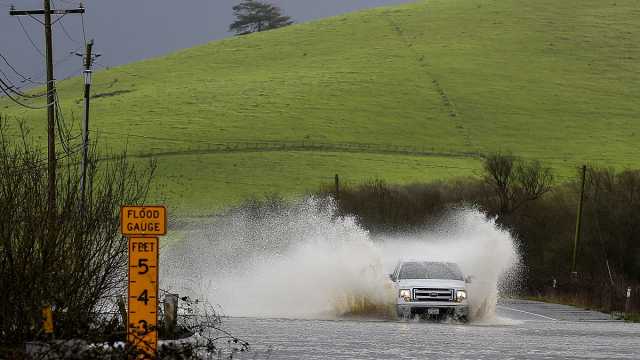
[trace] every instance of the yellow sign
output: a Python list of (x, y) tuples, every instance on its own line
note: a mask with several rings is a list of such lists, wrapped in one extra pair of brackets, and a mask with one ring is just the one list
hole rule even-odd
[(122, 206), (120, 215), (121, 221), (121, 231), (124, 236), (155, 236), (166, 235), (167, 229), (167, 214), (165, 206)]
[(137, 347), (141, 353), (141, 358), (155, 358), (157, 351), (158, 332), (157, 325), (158, 291), (158, 272), (159, 238), (129, 238), (128, 243), (129, 250), (128, 303), (128, 342)]
[(52, 310), (50, 306), (47, 306), (42, 308), (43, 326), (43, 331), (47, 334), (52, 334), (54, 331), (53, 315)]

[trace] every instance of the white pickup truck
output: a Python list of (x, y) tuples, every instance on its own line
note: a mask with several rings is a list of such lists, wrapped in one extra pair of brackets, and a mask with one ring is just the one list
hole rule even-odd
[(405, 319), (419, 315), (425, 317), (439, 319), (450, 317), (458, 321), (464, 322), (468, 321), (469, 309), (467, 298), (466, 284), (470, 282), (470, 278), (465, 278), (457, 264), (448, 262), (440, 262), (408, 260), (404, 260), (399, 262), (390, 277), (397, 294), (396, 306), (398, 316)]

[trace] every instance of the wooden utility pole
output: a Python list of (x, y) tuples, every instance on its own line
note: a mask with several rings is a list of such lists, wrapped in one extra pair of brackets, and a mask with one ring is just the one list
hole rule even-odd
[(55, 120), (56, 100), (55, 83), (53, 61), (52, 20), (52, 15), (83, 14), (85, 11), (82, 6), (76, 9), (64, 10), (52, 10), (50, 0), (43, 0), (43, 9), (39, 10), (15, 10), (12, 5), (9, 15), (16, 16), (26, 16), (43, 15), (44, 19), (45, 43), (45, 61), (47, 77), (46, 88), (47, 86), (47, 110), (48, 132), (48, 226), (49, 236), (51, 237), (55, 234), (56, 212), (56, 166), (55, 139)]
[(586, 172), (587, 168), (586, 165), (583, 165), (582, 170), (581, 193), (578, 208), (576, 223), (576, 227), (574, 239), (573, 254), (572, 259), (571, 274), (572, 278), (577, 279), (576, 262), (577, 253), (577, 249), (580, 239), (583, 208), (584, 195), (585, 189)]
[(81, 171), (81, 204), (83, 211), (85, 206), (85, 196), (86, 178), (88, 163), (89, 133), (89, 116), (90, 94), (92, 72), (91, 68), (93, 59), (92, 50), (94, 41), (90, 40), (86, 45), (85, 58), (84, 82), (85, 86), (84, 91), (84, 111), (83, 132), (82, 137), (83, 141)]
[(52, 236), (56, 220), (56, 164), (55, 141), (55, 115), (56, 103), (53, 62), (53, 48), (51, 22), (51, 15), (50, 0), (44, 0), (44, 20), (46, 47), (45, 51), (46, 59), (47, 87), (47, 100), (48, 138), (48, 219), (50, 236)]

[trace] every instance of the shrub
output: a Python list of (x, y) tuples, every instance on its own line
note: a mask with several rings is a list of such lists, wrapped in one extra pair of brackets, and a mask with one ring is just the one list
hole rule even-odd
[(84, 337), (96, 331), (97, 315), (109, 302), (109, 298), (122, 293), (126, 283), (127, 245), (119, 233), (119, 206), (124, 203), (137, 204), (143, 202), (155, 168), (153, 161), (142, 171), (136, 170), (123, 154), (108, 161), (99, 161), (93, 148), (88, 170), (85, 203), (81, 206), (79, 192), (80, 173), (77, 155), (71, 154), (60, 161), (54, 226), (50, 229), (47, 225), (47, 178), (46, 161), (23, 131), (20, 143), (12, 142), (0, 127), (0, 295), (0, 342), (4, 344), (16, 344), (41, 337), (41, 308), (51, 305), (54, 315), (56, 337), (61, 338)]

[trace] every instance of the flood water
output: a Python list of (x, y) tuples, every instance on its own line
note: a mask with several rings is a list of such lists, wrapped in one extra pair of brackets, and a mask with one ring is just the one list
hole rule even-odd
[[(640, 325), (609, 321), (608, 315), (563, 306), (515, 300), (500, 300), (517, 294), (522, 282), (518, 240), (476, 209), (458, 209), (438, 223), (410, 234), (371, 234), (360, 226), (356, 218), (339, 216), (333, 204), (310, 198), (284, 208), (246, 209), (191, 223), (182, 227), (183, 239), (166, 245), (161, 251), (164, 265), (160, 284), (169, 291), (206, 300), (228, 315), (222, 327), (251, 345), (251, 352), (239, 354), (242, 359), (634, 359), (640, 360)], [(390, 290), (388, 275), (397, 261), (405, 258), (420, 258), (458, 263), (465, 274), (474, 276), (468, 286), (472, 322), (466, 325), (394, 320), (396, 293)]]
[(395, 297), (388, 277), (399, 259), (416, 258), (457, 263), (465, 274), (473, 277), (474, 281), (468, 285), (470, 307), (477, 316), (491, 315), (498, 292), (519, 287), (519, 256), (512, 235), (476, 209), (463, 209), (453, 212), (438, 224), (411, 234), (373, 235), (360, 226), (356, 218), (338, 216), (334, 204), (310, 198), (283, 208), (238, 211), (195, 223), (183, 230), (184, 239), (167, 245), (161, 251), (162, 262), (161, 285), (165, 290), (206, 300), (221, 307), (225, 314), (236, 317), (317, 319), (339, 318), (347, 314), (369, 315), (386, 308), (390, 314), (395, 314)]
[(241, 355), (242, 359), (464, 359), (640, 359), (640, 324), (631, 324), (620, 322), (583, 322), (528, 319), (524, 320), (502, 320), (503, 324), (485, 325), (470, 324), (466, 325), (439, 324), (427, 322), (377, 321), (355, 320), (301, 320), (279, 319), (231, 318), (225, 321), (225, 326), (235, 334), (240, 335), (252, 345), (251, 352)]

